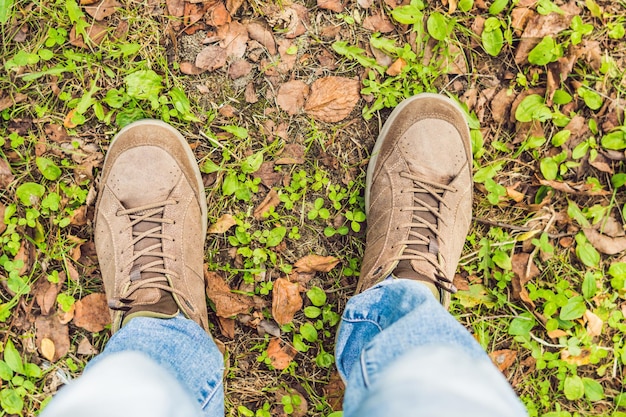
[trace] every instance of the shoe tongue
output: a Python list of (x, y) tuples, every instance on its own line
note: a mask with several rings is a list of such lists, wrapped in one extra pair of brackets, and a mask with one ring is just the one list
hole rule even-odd
[[(138, 311), (144, 311), (146, 310), (162, 314), (174, 314), (178, 311), (178, 307), (171, 293), (157, 288), (140, 288), (133, 292), (133, 298), (135, 299), (134, 306), (126, 315), (132, 314)], [(131, 280), (140, 280), (150, 278), (163, 276), (164, 275), (156, 272), (146, 271), (140, 273), (140, 277), (137, 277), (137, 272), (143, 266), (154, 261), (163, 259), (157, 256), (144, 255), (138, 258), (133, 265), (131, 269)], [(134, 247), (134, 252), (137, 253), (151, 246), (161, 243), (161, 239), (157, 238), (145, 237), (136, 243)], [(158, 223), (147, 221), (141, 221), (132, 228), (135, 235), (145, 232), (158, 226)], [(154, 251), (159, 252), (163, 250), (158, 246)], [(163, 267), (156, 264), (156, 268)], [(157, 234), (162, 232), (156, 232)]]
[[(137, 253), (151, 246), (161, 243), (161, 239), (146, 237), (136, 243), (134, 247), (134, 252)], [(133, 228), (134, 235), (145, 232), (156, 227), (160, 224), (147, 221), (143, 221), (136, 224)], [(130, 271), (137, 270), (144, 265), (162, 258), (155, 256), (144, 255), (138, 258)], [(161, 276), (161, 274), (153, 272), (141, 272), (141, 279)], [(160, 252), (162, 248), (157, 248), (153, 250)], [(133, 274), (131, 271), (131, 278), (133, 278)]]
[[(423, 259), (414, 259), (408, 260), (400, 261), (396, 270), (400, 269), (406, 271), (407, 267), (413, 270), (415, 274), (422, 276), (431, 281), (435, 281), (436, 268), (429, 262)], [(437, 257), (439, 250), (439, 243), (434, 233), (428, 227), (412, 227), (411, 231), (416, 232), (425, 237), (429, 240), (429, 244), (416, 244), (408, 245), (406, 248), (417, 252), (428, 253)], [(425, 207), (432, 207), (438, 212), (439, 201), (426, 191), (422, 193), (414, 193), (413, 198), (422, 203), (413, 202), (413, 205), (419, 205)], [(419, 217), (419, 221), (433, 225), (437, 229), (437, 219), (431, 212), (425, 211), (412, 211), (412, 218)], [(416, 239), (412, 236), (409, 236), (409, 240)]]
[(393, 272), (393, 275), (397, 278), (407, 279), (414, 280), (420, 282), (428, 287), (431, 291), (437, 300), (441, 301), (441, 295), (439, 289), (435, 284), (435, 281), (430, 277), (416, 271), (411, 264), (412, 261), (406, 260), (401, 260)]

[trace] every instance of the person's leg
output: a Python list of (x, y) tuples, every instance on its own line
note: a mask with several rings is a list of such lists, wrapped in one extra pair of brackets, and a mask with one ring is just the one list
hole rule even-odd
[(472, 159), (469, 129), (462, 110), (446, 97), (422, 93), (399, 104), (385, 123), (374, 147), (367, 171), (365, 198), (368, 224), (365, 252), (356, 294), (349, 302), (343, 315), (336, 346), (337, 366), (347, 385), (344, 403), (344, 417), (415, 416), (525, 416), (523, 407), (507, 383), (472, 336), (446, 310), (452, 292), (456, 291), (452, 283), (471, 220), (472, 196)]
[(344, 417), (421, 416), (440, 416), (520, 417), (526, 415), (523, 407), (505, 379), (470, 333), (449, 314), (426, 286), (413, 280), (390, 278), (351, 299), (344, 312), (337, 340), (337, 366), (347, 385), (344, 401)]
[[(194, 321), (179, 316), (172, 319), (160, 319), (145, 317), (134, 318), (112, 336), (102, 353), (89, 362), (82, 377), (62, 389), (43, 413), (43, 417), (90, 415), (114, 416), (119, 415), (148, 416), (154, 417), (197, 416), (213, 417), (224, 416), (224, 401), (222, 385), (223, 369), (223, 358), (217, 347), (205, 331)], [(93, 414), (83, 414), (81, 410), (93, 410)]]
[(103, 353), (94, 359), (82, 377), (63, 389), (44, 412), (78, 416), (86, 403), (96, 403), (103, 415), (126, 415), (151, 416), (156, 404), (161, 404), (163, 408), (157, 415), (166, 417), (182, 415), (174, 405), (179, 402), (188, 415), (222, 416), (224, 405), (222, 385), (223, 357), (208, 334), (208, 321), (203, 264), (207, 222), (206, 199), (202, 179), (194, 156), (184, 137), (172, 127), (160, 121), (143, 120), (122, 128), (109, 146), (101, 177), (95, 217), (95, 242), (104, 286), (112, 317), (112, 336)]

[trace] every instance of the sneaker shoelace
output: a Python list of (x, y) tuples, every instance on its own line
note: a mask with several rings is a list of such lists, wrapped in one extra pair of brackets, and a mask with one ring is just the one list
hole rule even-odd
[[(123, 295), (118, 299), (110, 300), (109, 307), (113, 310), (129, 311), (134, 305), (135, 299), (132, 295), (139, 289), (156, 288), (177, 295), (184, 300), (184, 293), (170, 286), (166, 274), (176, 280), (179, 274), (165, 267), (165, 259), (176, 260), (174, 256), (163, 252), (163, 239), (175, 241), (173, 237), (163, 233), (163, 224), (175, 224), (175, 220), (164, 217), (165, 206), (174, 205), (179, 201), (172, 199), (163, 201), (137, 207), (117, 211), (116, 216), (129, 216), (130, 222), (124, 231), (131, 227), (133, 240), (121, 252), (133, 251), (132, 257), (120, 272), (131, 266), (130, 273), (130, 285)], [(151, 242), (148, 246), (141, 248), (140, 242)], [(149, 224), (156, 224), (151, 228)]]
[[(401, 207), (399, 211), (409, 211), (413, 212), (410, 223), (399, 224), (397, 228), (409, 228), (409, 236), (407, 240), (397, 242), (398, 245), (406, 245), (404, 251), (398, 256), (391, 260), (405, 261), (418, 260), (427, 262), (434, 267), (435, 272), (433, 277), (422, 275), (427, 279), (431, 281), (439, 288), (452, 293), (457, 291), (451, 280), (446, 276), (439, 259), (439, 231), (436, 223), (446, 224), (440, 213), (440, 205), (447, 206), (442, 196), (446, 191), (453, 192), (457, 191), (454, 187), (427, 180), (407, 172), (401, 172), (400, 176), (413, 181), (413, 187), (401, 190), (402, 193), (414, 193), (413, 206)], [(424, 198), (419, 198), (420, 194)]]

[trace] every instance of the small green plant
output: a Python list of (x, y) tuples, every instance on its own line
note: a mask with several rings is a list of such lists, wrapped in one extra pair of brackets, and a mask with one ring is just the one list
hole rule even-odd
[(317, 198), (314, 203), (313, 208), (308, 212), (307, 216), (309, 220), (314, 220), (319, 217), (321, 219), (325, 220), (329, 218), (330, 214), (329, 210), (323, 207), (324, 205), (324, 198)]
[(36, 393), (37, 388), (34, 382), (42, 377), (42, 371), (40, 367), (35, 364), (24, 361), (10, 338), (4, 346), (3, 360), (0, 361), (0, 380), (4, 382), (0, 392), (0, 405), (3, 411), (10, 414), (21, 414), (25, 406), (25, 398), (30, 395)]
[(296, 408), (300, 406), (302, 402), (302, 400), (300, 396), (296, 394), (292, 395), (287, 394), (281, 397), (281, 403), (283, 407), (284, 412), (288, 415), (290, 415), (294, 412)]
[(237, 409), (239, 416), (246, 417), (271, 417), (270, 408), (270, 404), (266, 401), (261, 408), (257, 409), (255, 412), (246, 407), (242, 405), (238, 406)]

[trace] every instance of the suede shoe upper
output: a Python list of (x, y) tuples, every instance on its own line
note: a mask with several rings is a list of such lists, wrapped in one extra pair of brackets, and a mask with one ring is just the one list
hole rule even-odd
[(175, 316), (179, 311), (199, 324), (208, 332), (208, 322), (203, 268), (204, 246), (207, 224), (205, 193), (197, 163), (186, 141), (178, 131), (163, 122), (152, 120), (144, 120), (132, 124), (121, 130), (111, 143), (104, 163), (96, 209), (95, 240), (101, 271), (113, 321), (113, 331), (117, 331), (125, 321), (137, 316), (145, 316), (165, 318)]
[(440, 290), (440, 300), (447, 306), (451, 292), (455, 291), (452, 282), (471, 221), (472, 199), (471, 150), (469, 130), (464, 115), (455, 103), (444, 97), (431, 94), (420, 94), (404, 101), (394, 110), (381, 131), (370, 160), (366, 188), (366, 205), (368, 224), (366, 247), (357, 292), (361, 292), (381, 281), (394, 272), (411, 270), (413, 278), (427, 283)]

